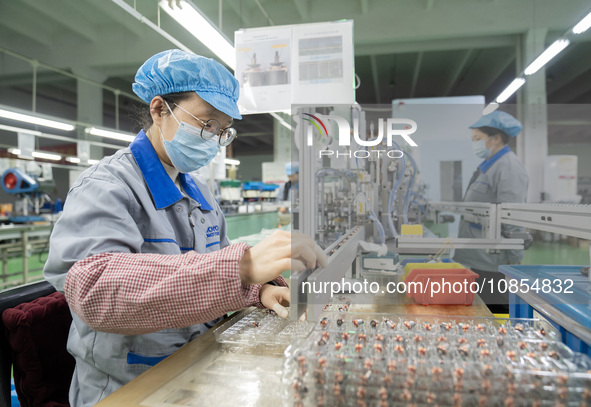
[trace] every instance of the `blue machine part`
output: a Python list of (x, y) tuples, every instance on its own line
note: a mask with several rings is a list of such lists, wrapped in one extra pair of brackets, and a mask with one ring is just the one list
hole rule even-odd
[(32, 177), (21, 170), (17, 168), (9, 168), (3, 173), (2, 178), (2, 187), (7, 193), (11, 194), (32, 193), (38, 191), (39, 185), (37, 181)]
[(8, 217), (8, 221), (12, 223), (19, 224), (33, 222), (45, 222), (47, 219), (42, 216), (34, 215), (30, 215), (28, 216), (12, 216)]
[(20, 403), (18, 399), (18, 396), (16, 392), (14, 383), (14, 379), (11, 379), (11, 407), (20, 407)]

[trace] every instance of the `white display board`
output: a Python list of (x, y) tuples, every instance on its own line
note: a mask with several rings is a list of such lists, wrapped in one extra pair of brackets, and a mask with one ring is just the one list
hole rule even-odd
[(289, 181), (285, 171), (285, 167), (286, 163), (282, 162), (263, 162), (262, 165), (262, 181), (266, 183), (277, 183)]
[(240, 97), (238, 103), (241, 114), (264, 113), (290, 110), (292, 104), (337, 104), (355, 103), (354, 83), (353, 20), (333, 22), (246, 29), (235, 31), (236, 66), (235, 75), (240, 83)]
[(579, 203), (582, 197), (577, 194), (578, 176), (578, 157), (575, 155), (551, 155), (546, 157), (544, 165), (543, 181), (544, 202), (571, 203)]

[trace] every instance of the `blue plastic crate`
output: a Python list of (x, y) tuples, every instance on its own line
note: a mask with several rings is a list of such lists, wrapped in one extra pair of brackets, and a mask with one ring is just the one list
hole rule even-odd
[(251, 190), (262, 191), (265, 184), (262, 182), (258, 182), (254, 181), (256, 182), (244, 182), (242, 186), (245, 191)]
[(275, 191), (278, 187), (279, 189), (279, 185), (273, 184), (265, 184), (262, 186), (262, 190), (265, 191)]
[[(553, 306), (567, 316), (591, 331), (591, 296), (590, 292), (591, 284), (587, 276), (582, 275), (580, 271), (583, 266), (563, 265), (507, 265), (499, 267), (499, 271), (509, 277), (523, 282), (533, 287), (535, 281), (538, 280), (538, 287), (541, 286), (540, 282), (547, 280), (553, 281), (560, 280), (562, 289), (569, 287), (572, 293), (558, 293), (554, 288), (545, 293), (541, 290), (533, 294), (538, 298)], [(538, 309), (535, 304), (530, 304), (526, 302), (516, 294), (510, 294), (510, 317), (515, 318), (527, 318), (532, 316), (534, 309), (551, 322), (561, 333), (563, 342), (575, 351), (591, 355), (591, 346), (572, 333), (568, 331)], [(572, 287), (565, 281), (572, 280)], [(558, 287), (559, 283), (553, 286)]]

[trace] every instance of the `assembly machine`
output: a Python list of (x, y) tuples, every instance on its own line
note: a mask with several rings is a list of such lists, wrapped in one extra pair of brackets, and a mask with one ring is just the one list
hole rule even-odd
[[(304, 282), (324, 283), (358, 275), (359, 264), (360, 242), (373, 242), (377, 248), (385, 248), (393, 243), (402, 222), (408, 223), (409, 219), (420, 220), (424, 209), (418, 202), (421, 198), (413, 196), (416, 192), (417, 168), (412, 156), (403, 152), (397, 141), (388, 142), (383, 133), (382, 120), (375, 134), (373, 124), (369, 135), (365, 136), (365, 113), (357, 106), (341, 106), (333, 108), (301, 108), (295, 115), (302, 117), (296, 129), (296, 155), (292, 158), (300, 163), (299, 183), (299, 199), (292, 202), (295, 229), (314, 238), (330, 257), (327, 267), (291, 274), (291, 319), (298, 319), (306, 312), (309, 320), (316, 320), (331, 297), (329, 292), (303, 294), (301, 287)], [(344, 146), (340, 130), (332, 127), (333, 122), (342, 127), (342, 119), (352, 124), (356, 137), (371, 142), (371, 146), (361, 146), (354, 142)], [(325, 132), (321, 134), (315, 134), (308, 116), (320, 123)]]
[(47, 220), (39, 214), (41, 209), (46, 202), (52, 202), (46, 191), (54, 187), (55, 183), (51, 177), (44, 177), (42, 171), (30, 171), (26, 172), (18, 168), (9, 168), (2, 174), (2, 187), (7, 194), (15, 195), (17, 199), (14, 205), (14, 209), (8, 220), (12, 223), (25, 223), (41, 221)]
[[(320, 283), (360, 276), (360, 242), (372, 242), (379, 247), (386, 246), (385, 253), (433, 255), (446, 246), (465, 249), (484, 249), (492, 252), (507, 249), (523, 250), (531, 244), (532, 239), (529, 233), (506, 233), (500, 224), (507, 224), (584, 238), (591, 239), (591, 205), (509, 204), (472, 203), (466, 202), (428, 202), (423, 193), (424, 186), (418, 181), (418, 170), (411, 148), (401, 147), (394, 139), (389, 146), (385, 139), (370, 148), (357, 145), (353, 141), (347, 146), (340, 145), (330, 115), (338, 115), (359, 126), (358, 134), (367, 134), (366, 140), (375, 140), (374, 126), (370, 124), (370, 131), (366, 133), (364, 113), (358, 106), (328, 108), (302, 108), (296, 115), (321, 118), (327, 134), (318, 137), (312, 125), (300, 120), (296, 132), (296, 153), (293, 159), (300, 162), (300, 192), (298, 201), (292, 201), (295, 229), (314, 238), (330, 258), (327, 267), (291, 274), (291, 303), (290, 318), (296, 319), (307, 313), (308, 320), (316, 320), (330, 299), (330, 292), (303, 294), (302, 285), (306, 281)], [(436, 223), (452, 221), (454, 215), (483, 227), (483, 239), (438, 238), (425, 229), (421, 237), (401, 233), (402, 225), (419, 225), (428, 220)], [(387, 154), (393, 151), (402, 151), (401, 155)], [(315, 142), (306, 143), (308, 137)]]

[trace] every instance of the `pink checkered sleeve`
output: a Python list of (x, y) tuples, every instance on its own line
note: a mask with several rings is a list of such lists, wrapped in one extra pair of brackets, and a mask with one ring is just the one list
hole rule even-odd
[[(285, 279), (281, 276), (280, 276), (272, 280), (276, 285), (285, 287), (289, 287)], [(265, 308), (265, 307), (260, 300), (260, 296), (259, 296), (256, 301), (253, 305), (259, 308)]]
[(277, 278), (273, 280), (277, 285), (285, 287), (288, 287), (288, 285), (286, 281), (282, 276), (278, 276)]
[(180, 328), (213, 320), (229, 312), (260, 303), (259, 297), (260, 285), (243, 285), (239, 276), (239, 261), (250, 246), (240, 243), (228, 246), (222, 250), (206, 254), (191, 252), (181, 255), (118, 253), (104, 253), (89, 257), (74, 264), (67, 274), (65, 285), (65, 295), (71, 309), (88, 325), (95, 330), (127, 335), (134, 335), (158, 331), (167, 328)]

